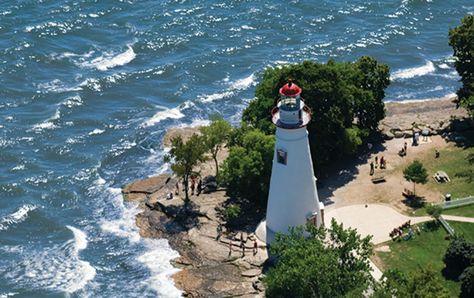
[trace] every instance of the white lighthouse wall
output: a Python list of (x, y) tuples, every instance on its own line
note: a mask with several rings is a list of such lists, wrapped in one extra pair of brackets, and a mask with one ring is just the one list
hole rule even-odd
[[(276, 140), (270, 185), (269, 198), (267, 206), (267, 211), (266, 226), (273, 232), (278, 232), (287, 233), (290, 226), (295, 226), (304, 225), (307, 219), (313, 212), (317, 212), (318, 226), (320, 223), (320, 209), (318, 196), (314, 178), (313, 166), (311, 157), (307, 129), (304, 127), (296, 129), (289, 129), (277, 128), (276, 133)], [(277, 161), (277, 150), (283, 150), (287, 152), (287, 164), (282, 164)]]

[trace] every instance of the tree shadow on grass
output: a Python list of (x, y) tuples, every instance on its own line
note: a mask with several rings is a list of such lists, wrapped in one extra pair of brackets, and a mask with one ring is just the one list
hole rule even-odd
[(455, 119), (451, 121), (451, 127), (454, 127), (453, 131), (445, 133), (443, 135), (447, 142), (455, 143), (456, 146), (465, 149), (470, 148), (474, 146), (474, 124), (472, 119)]

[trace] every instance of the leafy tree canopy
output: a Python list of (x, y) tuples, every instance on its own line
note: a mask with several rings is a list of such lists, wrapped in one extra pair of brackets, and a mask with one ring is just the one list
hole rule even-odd
[(176, 137), (171, 140), (171, 148), (169, 152), (165, 157), (165, 162), (172, 161), (171, 167), (174, 173), (179, 177), (183, 178), (185, 186), (185, 203), (189, 202), (188, 189), (188, 184), (189, 178), (192, 173), (195, 166), (206, 160), (205, 156), (206, 148), (201, 138), (194, 133), (187, 142), (184, 142), (181, 136)]
[(424, 167), (422, 163), (418, 160), (414, 160), (411, 164), (404, 169), (403, 172), (404, 177), (406, 180), (414, 183), (414, 193), (415, 191), (415, 184), (424, 184), (428, 182), (427, 178), (428, 178), (427, 170)]
[(278, 90), (290, 77), (303, 89), (302, 96), (306, 103), (313, 111), (312, 120), (308, 126), (310, 142), (313, 155), (319, 157), (313, 160), (325, 164), (343, 156), (354, 153), (356, 147), (369, 132), (377, 129), (379, 121), (384, 118), (385, 114), (383, 99), (385, 95), (384, 90), (389, 84), (389, 69), (387, 65), (378, 63), (375, 59), (368, 57), (361, 57), (358, 61), (351, 63), (330, 61), (326, 64), (307, 61), (299, 64), (267, 69), (256, 89), (256, 97), (243, 112), (243, 121), (263, 131), (268, 134), (273, 132), (274, 128), (270, 118), (270, 110), (274, 107), (279, 96)]
[(266, 135), (257, 129), (249, 128), (245, 126), (235, 131), (232, 135), (230, 144), (229, 155), (222, 165), (221, 181), (227, 188), (229, 195), (250, 199), (261, 205), (265, 205), (267, 200), (275, 142), (274, 136)]
[(205, 146), (210, 152), (215, 164), (216, 172), (216, 178), (219, 174), (219, 167), (217, 157), (218, 154), (227, 141), (232, 130), (232, 126), (219, 115), (215, 115), (211, 117), (212, 123), (208, 126), (204, 126), (200, 128), (201, 136)]
[(463, 85), (457, 92), (459, 102), (462, 106), (466, 107), (472, 116), (474, 116), (474, 15), (468, 15), (463, 18), (459, 26), (449, 30), (449, 45), (453, 46), (454, 55), (457, 59), (455, 65), (457, 71), (461, 78)]
[(271, 252), (277, 256), (278, 260), (275, 266), (269, 270), (264, 281), (267, 288), (266, 293), (268, 297), (340, 297), (344, 296), (361, 297), (362, 292), (367, 289), (372, 281), (370, 273), (369, 257), (372, 253), (371, 237), (362, 238), (354, 229), (345, 229), (333, 220), (329, 229), (322, 227), (318, 229), (311, 225), (291, 229), (288, 235), (278, 234), (275, 241), (271, 247)]
[(442, 298), (446, 298), (450, 297), (448, 290), (443, 285), (441, 280), (438, 276), (435, 271), (430, 268), (421, 268), (413, 274), (407, 275), (398, 270), (388, 270), (384, 272), (382, 280), (375, 288), (372, 298), (401, 298), (410, 297), (429, 298), (433, 297)]
[(468, 241), (463, 237), (455, 237), (450, 243), (447, 249), (443, 260), (446, 266), (444, 271), (447, 276), (454, 279), (458, 278), (461, 273), (468, 267), (474, 264), (474, 244)]
[(472, 265), (464, 270), (459, 279), (461, 282), (461, 290), (460, 297), (462, 298), (466, 298), (473, 297), (474, 295), (474, 265)]

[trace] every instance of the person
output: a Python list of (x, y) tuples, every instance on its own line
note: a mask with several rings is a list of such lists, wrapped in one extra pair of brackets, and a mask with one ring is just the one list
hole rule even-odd
[(404, 142), (404, 151), (406, 155), (407, 152), (407, 142)]
[(202, 190), (202, 180), (199, 178), (197, 185), (197, 196), (199, 196)]
[(375, 156), (375, 167), (379, 166), (378, 165), (378, 156)]
[(253, 255), (256, 255), (258, 251), (258, 245), (256, 240), (254, 240), (253, 251)]
[(436, 148), (435, 150), (435, 158), (439, 158), (440, 157), (440, 153)]
[(174, 199), (173, 198), (173, 194), (174, 193), (171, 192), (167, 193), (166, 198), (168, 200)]
[(380, 158), (380, 167), (381, 169), (385, 169), (386, 165), (386, 162), (383, 156)]
[(194, 195), (195, 185), (195, 181), (193, 177), (191, 179), (191, 187), (190, 185), (191, 191), (191, 195)]
[(242, 257), (245, 257), (245, 245), (243, 240), (242, 239), (240, 246), (240, 247), (242, 250)]
[(216, 227), (217, 231), (217, 235), (216, 240), (220, 240), (218, 239), (220, 238), (222, 233), (222, 229), (221, 224), (218, 224), (217, 229)]
[(372, 161), (370, 164), (370, 175), (373, 175), (374, 173), (374, 164)]

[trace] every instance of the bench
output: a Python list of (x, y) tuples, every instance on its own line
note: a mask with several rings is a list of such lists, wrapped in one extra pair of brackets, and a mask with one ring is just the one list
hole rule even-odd
[(405, 188), (402, 193), (403, 196), (407, 197), (411, 197), (415, 196), (415, 193), (412, 191), (406, 188)]
[(376, 184), (377, 183), (385, 182), (386, 180), (384, 176), (383, 175), (380, 175), (376, 176), (371, 179), (372, 183)]

